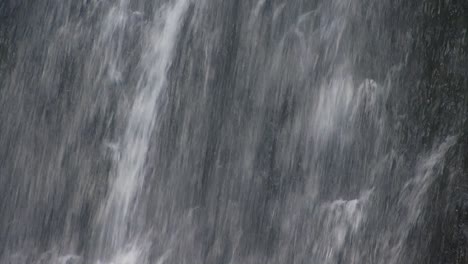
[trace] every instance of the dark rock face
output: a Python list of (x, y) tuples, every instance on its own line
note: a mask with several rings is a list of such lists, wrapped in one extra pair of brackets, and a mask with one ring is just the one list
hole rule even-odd
[[(468, 4), (464, 1), (452, 1), (441, 3), (433, 3), (429, 1), (425, 6), (424, 13), (424, 22), (420, 30), (422, 36), (415, 46), (419, 50), (421, 60), (426, 66), (423, 71), (424, 77), (421, 82), (421, 86), (419, 96), (412, 95), (414, 104), (420, 105), (415, 111), (414, 115), (420, 116), (421, 145), (425, 145), (434, 138), (444, 133), (454, 133), (451, 131), (459, 131), (460, 141), (455, 151), (450, 157), (450, 162), (444, 169), (446, 175), (454, 175), (439, 180), (432, 190), (433, 200), (428, 209), (431, 213), (428, 215), (433, 219), (426, 229), (435, 231), (429, 249), (433, 253), (428, 255), (430, 263), (464, 263), (468, 260), (466, 252), (466, 238), (464, 234), (464, 225), (466, 225), (465, 211), (463, 207), (466, 190), (465, 186), (468, 179), (466, 175), (466, 160), (467, 128), (466, 117), (468, 104), (466, 90), (468, 86), (468, 79), (465, 73), (468, 67), (467, 54), (467, 46), (465, 33), (468, 26), (467, 14), (468, 10)], [(446, 122), (451, 123), (448, 127)]]
[(171, 1), (122, 0), (118, 1), (26, 0), (0, 2), (0, 263), (154, 263), (467, 263), (468, 221), (467, 153), (468, 145), (468, 2), (461, 0), (440, 1), (430, 0), (406, 1), (347, 0)]

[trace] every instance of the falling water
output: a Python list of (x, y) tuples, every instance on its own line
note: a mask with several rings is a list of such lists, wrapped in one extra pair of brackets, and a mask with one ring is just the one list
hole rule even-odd
[[(138, 214), (134, 211), (135, 203), (139, 203), (137, 195), (141, 192), (145, 170), (146, 155), (148, 151), (151, 135), (155, 122), (154, 117), (157, 113), (156, 103), (160, 92), (166, 82), (166, 72), (170, 64), (172, 52), (177, 35), (180, 22), (188, 4), (186, 0), (180, 0), (169, 9), (164, 11), (164, 15), (162, 29), (151, 29), (149, 33), (149, 42), (143, 55), (142, 75), (137, 84), (137, 93), (128, 115), (128, 121), (119, 150), (119, 157), (115, 166), (115, 179), (111, 179), (111, 188), (102, 210), (99, 214), (99, 223), (103, 228), (99, 244), (102, 250), (108, 248), (122, 250), (127, 242), (136, 239), (128, 233), (143, 232), (143, 230), (134, 230), (133, 222), (138, 222)], [(132, 261), (126, 260), (116, 260), (116, 263), (122, 263), (137, 262), (138, 258)], [(140, 259), (137, 263), (144, 263)]]
[(468, 6), (461, 1), (313, 0), (250, 0), (246, 1), (182, 0), (25, 0), (0, 2), (0, 263), (112, 264), (171, 263), (321, 263), (326, 264), (351, 263), (462, 263), (467, 260), (468, 184), (466, 178), (467, 108), (468, 82), (467, 29)]

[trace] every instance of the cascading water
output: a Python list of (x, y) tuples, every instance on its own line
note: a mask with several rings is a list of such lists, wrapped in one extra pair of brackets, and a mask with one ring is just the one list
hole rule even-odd
[[(138, 230), (139, 214), (135, 209), (141, 192), (145, 171), (146, 155), (148, 151), (152, 131), (154, 127), (157, 108), (156, 104), (160, 91), (166, 83), (166, 72), (170, 64), (172, 52), (177, 35), (180, 22), (188, 4), (186, 0), (180, 0), (171, 8), (163, 11), (163, 26), (155, 25), (156, 29), (150, 28), (148, 45), (143, 53), (141, 78), (137, 81), (137, 95), (128, 115), (129, 120), (123, 136), (121, 145), (118, 149), (119, 155), (115, 170), (115, 179), (111, 179), (111, 187), (108, 197), (104, 203), (103, 209), (99, 212), (98, 221), (102, 228), (98, 245), (101, 252), (109, 248), (113, 250), (124, 250), (128, 243), (138, 238), (144, 231)], [(120, 256), (114, 263), (127, 263), (130, 261)], [(145, 263), (141, 260), (136, 259), (130, 262)], [(120, 262), (120, 258), (125, 259)]]
[(0, 2), (0, 212), (0, 263), (91, 263), (95, 264), (178, 263), (383, 263), (463, 263), (466, 259), (468, 207), (465, 152), (467, 127), (468, 61), (466, 41), (468, 6), (459, 1), (300, 0), (197, 1), (193, 0), (23, 0)]

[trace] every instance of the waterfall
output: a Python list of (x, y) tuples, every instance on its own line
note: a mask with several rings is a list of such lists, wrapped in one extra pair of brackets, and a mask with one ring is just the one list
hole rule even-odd
[(182, 0), (23, 0), (0, 2), (0, 263), (23, 264), (150, 264), (188, 263), (192, 264), (373, 263), (389, 264), (440, 263), (464, 263), (466, 256), (468, 202), (466, 173), (468, 58), (466, 40), (468, 9), (461, 1), (321, 0), (250, 0), (246, 1)]

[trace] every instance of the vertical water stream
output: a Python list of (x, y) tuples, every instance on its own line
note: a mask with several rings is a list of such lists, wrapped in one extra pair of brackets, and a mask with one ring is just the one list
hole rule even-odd
[[(166, 75), (172, 59), (172, 54), (178, 34), (188, 2), (184, 0), (178, 0), (173, 6), (167, 7), (160, 11), (162, 18), (156, 18), (162, 22), (152, 26), (147, 34), (148, 39), (143, 51), (140, 71), (141, 77), (138, 79), (135, 98), (128, 114), (128, 122), (123, 136), (117, 147), (119, 156), (112, 172), (115, 176), (110, 178), (110, 192), (98, 214), (98, 223), (101, 227), (98, 248), (100, 253), (105, 253), (124, 250), (139, 239), (144, 231), (139, 228), (140, 216), (137, 210), (143, 186), (144, 177), (146, 173), (147, 154), (157, 114), (157, 101), (161, 90), (166, 84)], [(145, 263), (142, 259), (138, 258), (130, 262)], [(127, 263), (130, 261), (126, 260), (121, 263)], [(121, 260), (116, 260), (118, 264)]]

